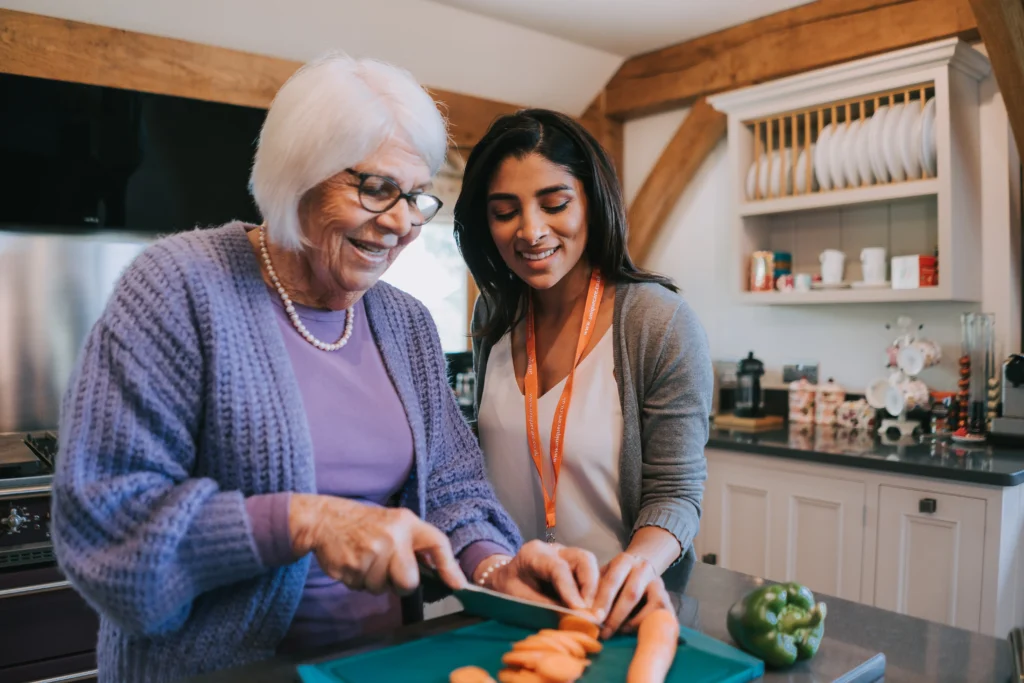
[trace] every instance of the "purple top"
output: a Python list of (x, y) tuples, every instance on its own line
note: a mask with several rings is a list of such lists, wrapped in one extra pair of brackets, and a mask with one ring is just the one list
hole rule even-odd
[[(310, 345), (296, 332), (276, 292), (269, 289), (291, 364), (299, 385), (313, 445), (317, 493), (344, 497), (376, 505), (394, 505), (413, 468), (413, 439), (407, 416), (387, 372), (371, 332), (362, 300), (355, 307), (354, 329), (348, 344), (336, 352), (324, 352)], [(387, 630), (401, 625), (400, 601), (392, 594), (379, 596), (351, 590), (324, 574), (316, 560), (311, 563), (302, 596), (288, 633), (281, 645), (282, 650), (316, 647), (364, 634)], [(280, 566), (294, 561), (288, 524), (289, 492), (249, 497), (246, 502), (261, 559), (269, 566)], [(320, 340), (335, 342), (344, 331), (346, 312), (322, 310), (295, 304), (295, 309), (306, 328)], [(482, 542), (470, 545), (459, 557), (464, 571), (470, 577), (477, 564), (488, 555), (508, 552), (497, 544)]]

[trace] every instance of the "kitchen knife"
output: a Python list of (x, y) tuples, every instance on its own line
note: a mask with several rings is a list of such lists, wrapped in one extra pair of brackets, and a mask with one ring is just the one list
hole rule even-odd
[[(591, 614), (511, 596), (469, 583), (466, 587), (452, 592), (462, 605), (467, 614), (532, 630), (557, 629), (560, 621), (565, 616), (575, 616), (601, 626)], [(421, 582), (432, 583), (446, 591), (451, 591), (433, 569), (420, 562)]]

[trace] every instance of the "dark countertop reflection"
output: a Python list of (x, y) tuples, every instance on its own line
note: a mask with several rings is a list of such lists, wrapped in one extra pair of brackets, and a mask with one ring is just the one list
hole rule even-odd
[(885, 443), (873, 431), (844, 429), (830, 426), (790, 425), (788, 429), (758, 433), (743, 433), (712, 429), (707, 448), (728, 450), (838, 465), (998, 486), (1014, 486), (1024, 483), (1024, 449), (986, 444), (965, 445), (948, 441), (923, 444), (916, 439), (900, 445)]
[[(1007, 641), (841, 599), (818, 594), (817, 598), (828, 604), (825, 638), (816, 657), (784, 671), (768, 671), (763, 680), (802, 683), (833, 681), (880, 653), (886, 656), (885, 681), (915, 682), (934, 681), (1010, 681), (1012, 662)], [(731, 605), (749, 591), (763, 583), (762, 579), (698, 562), (689, 576), (668, 587), (677, 606), (682, 624), (727, 643), (732, 643), (726, 628), (726, 614)], [(475, 623), (477, 619), (457, 614), (401, 628), (385, 636), (365, 638), (297, 659), (280, 657), (256, 664), (189, 679), (189, 683), (293, 683), (299, 681), (294, 669), (297, 663), (322, 661), (399, 643)]]

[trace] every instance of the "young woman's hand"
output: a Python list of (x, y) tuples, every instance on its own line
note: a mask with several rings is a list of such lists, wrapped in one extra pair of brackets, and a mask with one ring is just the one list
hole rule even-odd
[(601, 578), (594, 605), (595, 611), (603, 611), (607, 616), (600, 636), (607, 639), (619, 631), (634, 632), (646, 615), (662, 607), (675, 611), (662, 579), (651, 563), (645, 558), (625, 552), (615, 557), (601, 572)]
[(293, 550), (299, 557), (313, 551), (324, 573), (352, 589), (378, 594), (390, 591), (407, 596), (419, 586), (420, 579), (417, 555), (423, 555), (438, 572), (443, 581), (454, 590), (464, 587), (466, 579), (452, 552), (448, 538), (439, 530), (421, 519), (408, 509), (379, 507), (338, 497), (307, 494), (292, 494), (289, 512), (289, 523)]
[[(599, 576), (599, 567), (594, 555), (584, 550), (534, 540), (526, 543), (508, 564), (494, 568), (488, 577), (487, 586), (495, 590), (514, 596), (550, 604), (557, 604), (578, 610), (590, 610), (597, 591)], [(476, 572), (478, 576), (502, 559), (495, 557), (483, 561)]]

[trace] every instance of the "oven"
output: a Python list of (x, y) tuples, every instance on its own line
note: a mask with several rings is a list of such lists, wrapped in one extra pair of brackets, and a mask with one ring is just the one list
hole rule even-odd
[(56, 565), (50, 535), (50, 506), (53, 465), (57, 450), (56, 435), (52, 433), (0, 435), (0, 644), (0, 683), (65, 683), (96, 680), (95, 646), (98, 629), (98, 618), (91, 608), (71, 587)]

